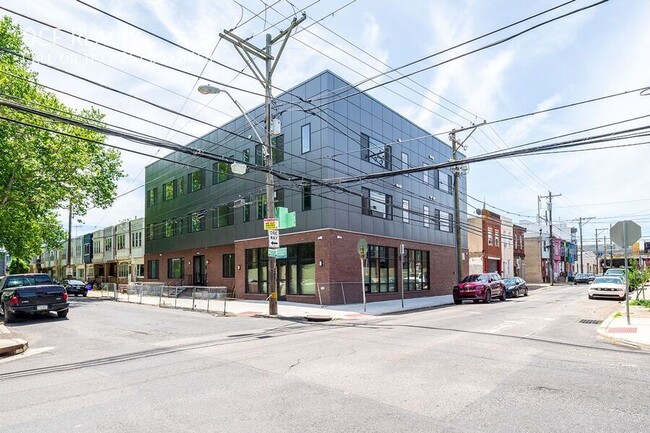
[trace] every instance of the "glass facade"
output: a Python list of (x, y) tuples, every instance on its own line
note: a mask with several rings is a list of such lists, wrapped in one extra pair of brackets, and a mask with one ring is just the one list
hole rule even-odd
[[(278, 270), (278, 292), (280, 296), (287, 295), (314, 295), (316, 290), (315, 277), (315, 243), (287, 245), (287, 257), (283, 259), (276, 259)], [(246, 249), (246, 293), (254, 293), (267, 294), (268, 249), (264, 248)]]
[(367, 261), (365, 271), (365, 289), (366, 293), (374, 293), (397, 292), (397, 248), (383, 246), (369, 245), (368, 248)]

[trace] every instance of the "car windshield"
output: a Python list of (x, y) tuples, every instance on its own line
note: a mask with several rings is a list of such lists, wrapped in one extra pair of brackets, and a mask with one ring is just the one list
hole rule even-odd
[(576, 274), (575, 278), (587, 278), (588, 276), (587, 274), (579, 273), (577, 274)]
[(78, 280), (67, 280), (66, 283), (72, 285), (84, 285), (84, 283), (82, 281)]
[(477, 274), (472, 274), (474, 275), (469, 275), (464, 278), (461, 282), (470, 282), (483, 281), (487, 281), (488, 279), (487, 275)]
[(505, 284), (516, 284), (517, 282), (516, 278), (507, 278), (503, 280)]
[(624, 275), (625, 273), (624, 269), (608, 269), (605, 273), (605, 275)]
[(594, 280), (593, 284), (600, 284), (598, 283), (605, 284), (622, 284), (622, 282), (621, 278), (613, 276), (604, 276), (602, 277), (598, 277)]

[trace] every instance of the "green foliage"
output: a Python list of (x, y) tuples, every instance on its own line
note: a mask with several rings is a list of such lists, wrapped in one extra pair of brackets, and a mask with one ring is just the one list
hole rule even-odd
[[(102, 134), (5, 107), (0, 107), (0, 115), (33, 126), (29, 126), (0, 119), (0, 243), (12, 256), (27, 258), (39, 254), (42, 247), (57, 248), (65, 238), (65, 232), (58, 221), (57, 210), (71, 208), (76, 217), (85, 215), (90, 207), (108, 208), (116, 197), (117, 181), (123, 175), (119, 153), (102, 145), (106, 137)], [(36, 73), (30, 70), (30, 51), (24, 43), (19, 26), (13, 24), (10, 18), (4, 17), (0, 22), (0, 46), (19, 55), (0, 51), (0, 92), (4, 98), (45, 111), (102, 126), (103, 114), (94, 108), (76, 111), (63, 105), (55, 95), (38, 87)]]
[(15, 259), (12, 259), (7, 269), (8, 274), (20, 274), (29, 272), (29, 267), (27, 263), (21, 259), (17, 258), (13, 258)]
[(630, 301), (630, 305), (634, 305), (641, 306), (648, 308), (650, 308), (650, 299), (636, 299)]
[(629, 269), (627, 274), (630, 288), (635, 290), (643, 286), (646, 282), (650, 281), (650, 268), (639, 269), (634, 267)]

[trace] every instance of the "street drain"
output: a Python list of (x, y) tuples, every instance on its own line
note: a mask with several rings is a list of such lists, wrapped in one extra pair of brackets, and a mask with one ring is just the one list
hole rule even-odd
[(602, 320), (588, 319), (582, 319), (578, 322), (580, 323), (589, 324), (601, 324), (602, 322)]

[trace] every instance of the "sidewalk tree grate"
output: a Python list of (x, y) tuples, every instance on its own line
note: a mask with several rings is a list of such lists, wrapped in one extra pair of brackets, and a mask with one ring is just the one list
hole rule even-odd
[(602, 322), (602, 320), (590, 319), (582, 319), (578, 322), (580, 323), (589, 324), (601, 324)]

